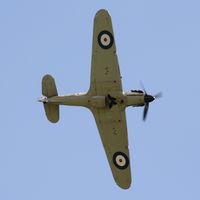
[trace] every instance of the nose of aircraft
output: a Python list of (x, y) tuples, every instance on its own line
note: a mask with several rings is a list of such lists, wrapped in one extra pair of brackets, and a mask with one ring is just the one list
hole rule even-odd
[(144, 98), (145, 103), (147, 103), (152, 102), (155, 98), (153, 96), (149, 95), (145, 95)]

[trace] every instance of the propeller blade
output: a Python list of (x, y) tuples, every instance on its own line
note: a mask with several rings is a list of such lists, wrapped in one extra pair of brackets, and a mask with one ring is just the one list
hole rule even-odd
[(143, 121), (145, 121), (148, 111), (149, 107), (149, 103), (146, 103), (144, 108), (143, 115)]
[(143, 81), (140, 81), (140, 85), (142, 89), (144, 92), (144, 100), (145, 102), (143, 114), (143, 121), (145, 121), (145, 119), (146, 119), (149, 107), (149, 103), (153, 101), (155, 99), (162, 97), (162, 92), (157, 93), (155, 96), (148, 95), (142, 82)]
[(161, 98), (162, 96), (162, 92), (157, 93), (154, 97), (155, 98)]
[(147, 93), (143, 84), (141, 80), (140, 82), (141, 88), (142, 88), (145, 94), (147, 94)]

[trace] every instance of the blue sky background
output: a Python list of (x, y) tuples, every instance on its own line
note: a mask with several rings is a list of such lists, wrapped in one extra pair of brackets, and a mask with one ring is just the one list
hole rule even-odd
[[(199, 84), (200, 66), (200, 1), (172, 0), (164, 1), (160, 0), (122, 1), (107, 0), (97, 1), (92, 0), (56, 1), (48, 0), (21, 1), (8, 0), (0, 2), (0, 86), (1, 90), (0, 163), (0, 200), (36, 200), (93, 199), (100, 200), (105, 199), (170, 200), (199, 200), (200, 168), (199, 156), (200, 152), (200, 127), (199, 112), (200, 88)], [(118, 55), (124, 90), (141, 89), (139, 82), (143, 81), (147, 91), (152, 94), (162, 91), (164, 97), (151, 104), (148, 117), (145, 124), (142, 120), (143, 108), (131, 108), (126, 109), (133, 182), (132, 187), (128, 190), (123, 190), (115, 184), (105, 155), (93, 117), (89, 110), (81, 107), (61, 107), (61, 120), (56, 124), (49, 123), (45, 116), (42, 104), (36, 102), (37, 97), (41, 97), (41, 78), (48, 73), (55, 77), (59, 94), (73, 93), (87, 91), (89, 87), (93, 22), (94, 14), (101, 8), (107, 9), (112, 17)]]

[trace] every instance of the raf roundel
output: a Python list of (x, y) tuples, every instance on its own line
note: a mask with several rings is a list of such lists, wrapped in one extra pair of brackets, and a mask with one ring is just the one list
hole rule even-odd
[(120, 169), (126, 169), (129, 165), (129, 161), (128, 157), (125, 153), (121, 152), (116, 152), (113, 156), (113, 162), (116, 167)]
[(109, 31), (103, 30), (105, 31), (101, 31), (98, 36), (98, 44), (99, 44), (101, 48), (106, 49), (110, 49), (108, 48), (112, 47), (114, 40), (113, 36)]

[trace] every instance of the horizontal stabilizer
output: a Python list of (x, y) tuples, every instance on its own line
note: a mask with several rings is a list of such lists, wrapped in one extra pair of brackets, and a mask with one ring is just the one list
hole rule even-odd
[(42, 94), (47, 97), (57, 96), (58, 95), (54, 79), (51, 75), (45, 75), (42, 80)]
[(59, 118), (59, 105), (55, 105), (55, 104), (48, 103), (48, 98), (58, 95), (55, 82), (53, 77), (49, 75), (45, 75), (42, 80), (42, 93), (46, 98), (47, 96), (47, 101), (43, 103), (44, 105), (45, 112), (47, 117), (50, 122), (54, 123), (58, 122)]
[(45, 111), (47, 117), (50, 122), (54, 123), (58, 122), (59, 118), (59, 105), (55, 105), (47, 103), (44, 103), (44, 107)]

